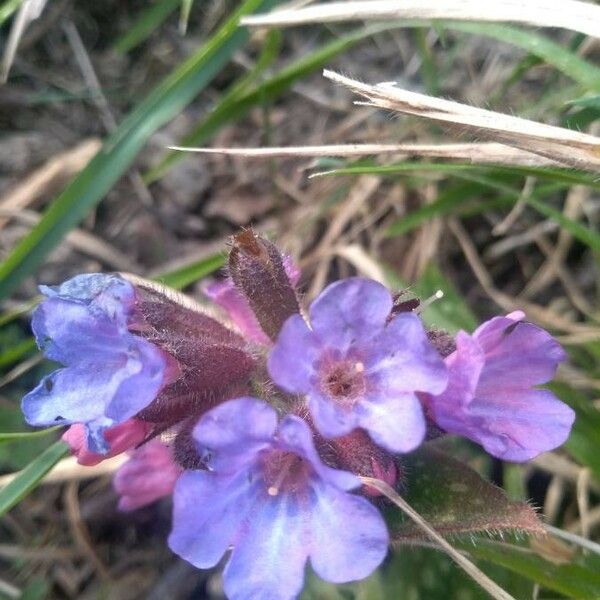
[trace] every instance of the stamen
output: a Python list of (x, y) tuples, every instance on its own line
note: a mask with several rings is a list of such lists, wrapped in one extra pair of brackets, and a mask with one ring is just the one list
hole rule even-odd
[(277, 496), (279, 492), (279, 488), (274, 486), (272, 486), (267, 489), (267, 493), (271, 496)]
[(364, 363), (360, 362), (361, 361), (355, 363), (355, 369), (357, 373), (361, 373), (364, 372), (365, 368), (365, 367)]
[(416, 308), (413, 312), (417, 314), (420, 314), (427, 308), (436, 301), (444, 297), (444, 292), (441, 290), (437, 290), (434, 294), (427, 299), (421, 302), (420, 306)]

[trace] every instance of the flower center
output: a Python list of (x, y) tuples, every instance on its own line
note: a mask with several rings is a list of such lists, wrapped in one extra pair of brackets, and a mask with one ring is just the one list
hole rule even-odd
[(279, 450), (269, 450), (263, 456), (262, 468), (264, 481), (267, 493), (271, 496), (276, 496), (280, 493), (291, 493), (300, 491), (305, 488), (311, 472), (311, 467), (303, 458), (291, 452)]
[(325, 365), (321, 372), (321, 385), (324, 392), (333, 399), (343, 402), (354, 401), (365, 393), (366, 389), (365, 366), (361, 361), (345, 360), (328, 365)]

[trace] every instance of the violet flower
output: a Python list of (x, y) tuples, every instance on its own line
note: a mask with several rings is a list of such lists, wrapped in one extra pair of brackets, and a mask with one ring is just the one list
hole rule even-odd
[(482, 324), (472, 336), (462, 331), (456, 336), (456, 351), (446, 358), (450, 376), (448, 388), (441, 395), (425, 397), (430, 417), (443, 430), (466, 437), (482, 445), (489, 454), (508, 461), (526, 461), (543, 452), (556, 448), (568, 438), (576, 413), (548, 390), (535, 387), (551, 380), (559, 363), (567, 358), (559, 343), (540, 327), (523, 321), (525, 314), (519, 311), (504, 317), (496, 317)]
[(120, 498), (118, 506), (121, 511), (131, 511), (150, 504), (160, 499), (171, 495), (182, 470), (175, 462), (171, 448), (158, 439), (153, 439), (132, 452), (131, 458), (118, 469), (113, 480), (113, 485)]
[(132, 285), (117, 275), (87, 274), (77, 276), (56, 287), (39, 286), (46, 298), (33, 313), (32, 326), (38, 345), (47, 358), (66, 365), (43, 378), (37, 387), (23, 398), (22, 409), (28, 423), (37, 426), (84, 423), (87, 431), (87, 447), (92, 452), (105, 453), (110, 450), (102, 432), (116, 424), (125, 422), (152, 402), (167, 379), (170, 365), (168, 355), (150, 342), (128, 331), (128, 323), (133, 314), (135, 302), (135, 292)]
[(393, 452), (410, 452), (423, 441), (426, 428), (424, 414), (416, 392), (442, 393), (447, 383), (447, 373), (442, 359), (430, 343), (418, 315), (404, 312), (391, 317), (393, 302), (391, 294), (383, 285), (369, 279), (351, 278), (334, 283), (326, 288), (310, 307), (310, 327), (300, 315), (291, 316), (283, 327), (268, 360), (268, 369), (273, 380), (286, 391), (307, 396), (308, 406), (317, 429), (327, 438), (340, 437), (358, 427), (365, 428), (376, 443)]
[(305, 564), (308, 559), (316, 573), (325, 580), (338, 583), (361, 579), (369, 575), (383, 560), (387, 552), (388, 534), (384, 521), (376, 508), (363, 497), (347, 493), (362, 484), (354, 474), (326, 467), (316, 453), (308, 425), (300, 417), (288, 415), (278, 424), (275, 410), (260, 400), (247, 397), (228, 401), (211, 410), (201, 418), (194, 431), (194, 436), (204, 455), (208, 471), (185, 471), (177, 482), (174, 495), (174, 522), (169, 544), (172, 550), (199, 568), (210, 568), (217, 564), (231, 545), (233, 549), (224, 572), (224, 590), (230, 600), (265, 598), (292, 599), (300, 593), (303, 583)]

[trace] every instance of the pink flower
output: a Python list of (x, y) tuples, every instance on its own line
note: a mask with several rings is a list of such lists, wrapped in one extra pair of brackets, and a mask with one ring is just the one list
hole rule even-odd
[(133, 451), (130, 459), (116, 473), (113, 481), (113, 485), (120, 498), (118, 506), (121, 511), (131, 511), (150, 504), (172, 493), (176, 482), (182, 470), (174, 461), (171, 448), (156, 438)]
[(87, 436), (85, 424), (79, 423), (71, 425), (63, 435), (61, 439), (70, 446), (71, 452), (76, 457), (79, 464), (86, 466), (93, 466), (108, 458), (112, 457), (133, 448), (139, 444), (148, 436), (152, 429), (152, 424), (136, 419), (129, 420), (104, 430), (104, 436), (109, 447), (108, 453), (102, 454), (91, 451), (87, 444)]

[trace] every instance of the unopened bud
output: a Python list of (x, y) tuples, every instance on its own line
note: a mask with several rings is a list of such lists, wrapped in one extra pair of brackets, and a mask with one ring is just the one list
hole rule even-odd
[[(398, 484), (399, 472), (394, 457), (373, 442), (366, 432), (359, 428), (349, 434), (332, 440), (328, 440), (329, 454), (329, 459), (336, 468), (347, 470), (361, 476), (379, 479), (393, 487)], [(381, 495), (380, 491), (365, 485), (362, 491), (367, 495), (375, 497)]]
[(244, 230), (233, 237), (229, 260), (229, 272), (236, 286), (247, 300), (262, 329), (271, 340), (275, 340), (285, 321), (291, 316), (299, 312), (297, 296), (285, 268), (283, 257), (274, 244), (258, 236), (251, 230)]

